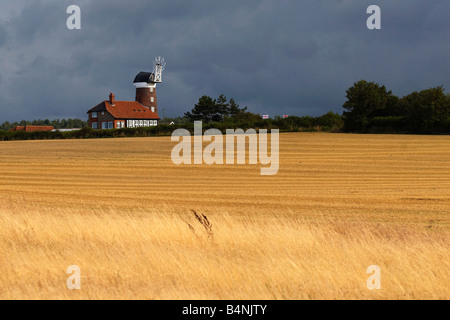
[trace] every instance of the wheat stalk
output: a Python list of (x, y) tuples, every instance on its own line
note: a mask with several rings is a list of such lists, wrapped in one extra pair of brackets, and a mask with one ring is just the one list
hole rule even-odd
[(203, 226), (209, 237), (213, 237), (212, 224), (204, 214), (199, 215), (196, 211), (191, 209), (195, 217), (200, 224), (203, 225)]

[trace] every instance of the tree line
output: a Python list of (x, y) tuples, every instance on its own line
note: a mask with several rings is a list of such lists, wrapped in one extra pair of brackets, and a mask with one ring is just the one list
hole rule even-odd
[(232, 128), (240, 128), (244, 129), (251, 128), (259, 129), (264, 128), (277, 128), (283, 131), (306, 131), (329, 130), (338, 131), (343, 125), (342, 117), (338, 113), (329, 112), (319, 117), (303, 116), (290, 116), (283, 118), (279, 116), (269, 119), (262, 119), (261, 115), (247, 111), (247, 107), (241, 108), (232, 97), (229, 101), (223, 93), (217, 99), (205, 95), (199, 98), (193, 109), (185, 113), (183, 118), (174, 119), (176, 123), (190, 123), (199, 120), (206, 124), (214, 124), (215, 128), (219, 129)]
[(254, 115), (246, 111), (248, 107), (241, 108), (232, 97), (229, 101), (222, 93), (217, 99), (214, 99), (205, 95), (199, 98), (199, 99), (192, 110), (185, 113), (184, 116), (187, 122), (192, 122), (198, 120), (204, 121), (204, 123), (229, 121), (233, 121), (239, 118), (247, 118)]
[[(181, 128), (186, 129), (192, 134), (194, 134), (194, 122), (185, 122), (172, 125), (165, 123), (158, 124), (158, 126), (114, 129), (93, 129), (89, 127), (85, 127), (80, 130), (66, 132), (56, 131), (43, 132), (7, 131), (0, 130), (0, 141), (28, 140), (67, 139), (111, 138), (126, 137), (170, 136), (175, 129)], [(278, 129), (282, 132), (301, 131), (331, 131), (341, 126), (342, 122), (341, 116), (332, 112), (319, 117), (312, 117), (308, 116), (300, 117), (293, 116), (288, 118), (277, 117), (273, 119), (263, 119), (258, 115), (251, 121), (240, 121), (232, 123), (226, 122), (213, 122), (203, 123), (202, 127), (203, 131), (214, 128), (219, 130), (225, 134), (227, 129), (235, 129), (240, 128), (246, 130), (252, 128), (257, 130), (264, 129)]]
[(409, 133), (432, 134), (450, 133), (450, 94), (446, 95), (442, 86), (435, 87), (419, 91), (416, 91), (400, 98), (396, 96), (384, 86), (371, 82), (363, 80), (357, 82), (345, 92), (347, 100), (342, 107), (346, 110), (343, 113), (344, 126), (343, 129), (346, 132), (374, 132)]
[[(79, 119), (33, 120), (35, 121), (4, 122), (0, 127), (0, 140), (34, 139), (95, 138), (110, 137), (137, 136), (169, 135), (177, 128), (193, 129), (193, 122), (199, 120), (204, 121), (203, 129), (214, 128), (221, 130), (241, 128), (245, 130), (250, 128), (259, 129), (279, 129), (286, 132), (305, 131), (357, 132), (362, 133), (410, 133), (433, 134), (450, 133), (450, 94), (446, 94), (442, 86), (411, 93), (401, 98), (396, 96), (384, 86), (371, 82), (361, 80), (345, 91), (347, 100), (343, 105), (344, 111), (342, 115), (331, 111), (321, 116), (316, 117), (306, 116), (291, 116), (284, 118), (279, 116), (269, 119), (262, 119), (261, 115), (247, 111), (247, 107), (242, 108), (232, 99), (228, 99), (222, 94), (216, 99), (205, 95), (201, 97), (191, 110), (178, 118), (164, 118), (157, 127), (149, 128), (132, 128), (101, 130), (94, 130), (87, 127), (87, 122)], [(84, 128), (80, 131), (68, 133), (52, 132), (43, 133), (11, 132), (4, 132), (14, 127), (26, 125), (41, 125), (52, 126), (56, 129), (69, 128)]]
[(52, 126), (56, 129), (82, 128), (87, 126), (87, 122), (80, 119), (74, 119), (68, 118), (70, 119), (59, 119), (51, 120), (47, 119), (43, 120), (40, 119), (31, 121), (24, 120), (17, 122), (13, 122), (11, 123), (7, 121), (2, 123), (0, 126), (0, 130), (4, 130), (7, 131), (17, 126), (35, 125), (44, 126)]

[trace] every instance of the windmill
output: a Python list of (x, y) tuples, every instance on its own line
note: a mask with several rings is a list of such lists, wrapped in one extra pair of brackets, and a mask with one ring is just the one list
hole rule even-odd
[(137, 74), (134, 80), (133, 84), (136, 88), (136, 96), (135, 100), (144, 106), (148, 107), (153, 112), (157, 115), (158, 113), (156, 93), (156, 84), (162, 82), (162, 73), (165, 68), (166, 64), (164, 58), (158, 56), (154, 59), (153, 64), (153, 72), (146, 72), (142, 71)]
[(158, 57), (155, 58), (153, 62), (153, 82), (161, 83), (162, 81), (162, 71), (164, 71), (166, 65), (165, 61), (163, 57), (158, 56)]

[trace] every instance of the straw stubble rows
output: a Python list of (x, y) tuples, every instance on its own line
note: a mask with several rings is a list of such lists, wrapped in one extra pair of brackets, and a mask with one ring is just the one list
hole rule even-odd
[[(19, 298), (70, 299), (75, 298), (216, 299), (359, 299), (450, 298), (449, 245), (450, 217), (450, 138), (445, 136), (358, 135), (315, 133), (280, 134), (280, 170), (275, 176), (261, 176), (259, 165), (174, 165), (169, 156), (174, 144), (169, 137), (5, 142), (0, 145), (0, 298)], [(68, 265), (78, 265), (81, 270), (81, 290), (69, 290), (66, 286)], [(369, 290), (366, 285), (368, 265), (381, 267), (381, 290)]]

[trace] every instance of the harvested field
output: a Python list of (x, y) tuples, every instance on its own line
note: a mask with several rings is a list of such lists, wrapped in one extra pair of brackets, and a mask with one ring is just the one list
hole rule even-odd
[[(174, 165), (169, 157), (174, 144), (170, 137), (0, 142), (0, 299), (340, 299), (450, 299), (450, 136), (372, 135), (314, 133), (280, 133), (280, 169), (275, 176), (260, 176), (260, 165)], [(69, 290), (66, 285), (68, 265), (79, 265), (82, 277), (80, 290)], [(366, 268), (377, 264), (381, 270), (381, 290), (368, 290)], [(205, 227), (191, 210), (206, 217), (211, 224)]]

